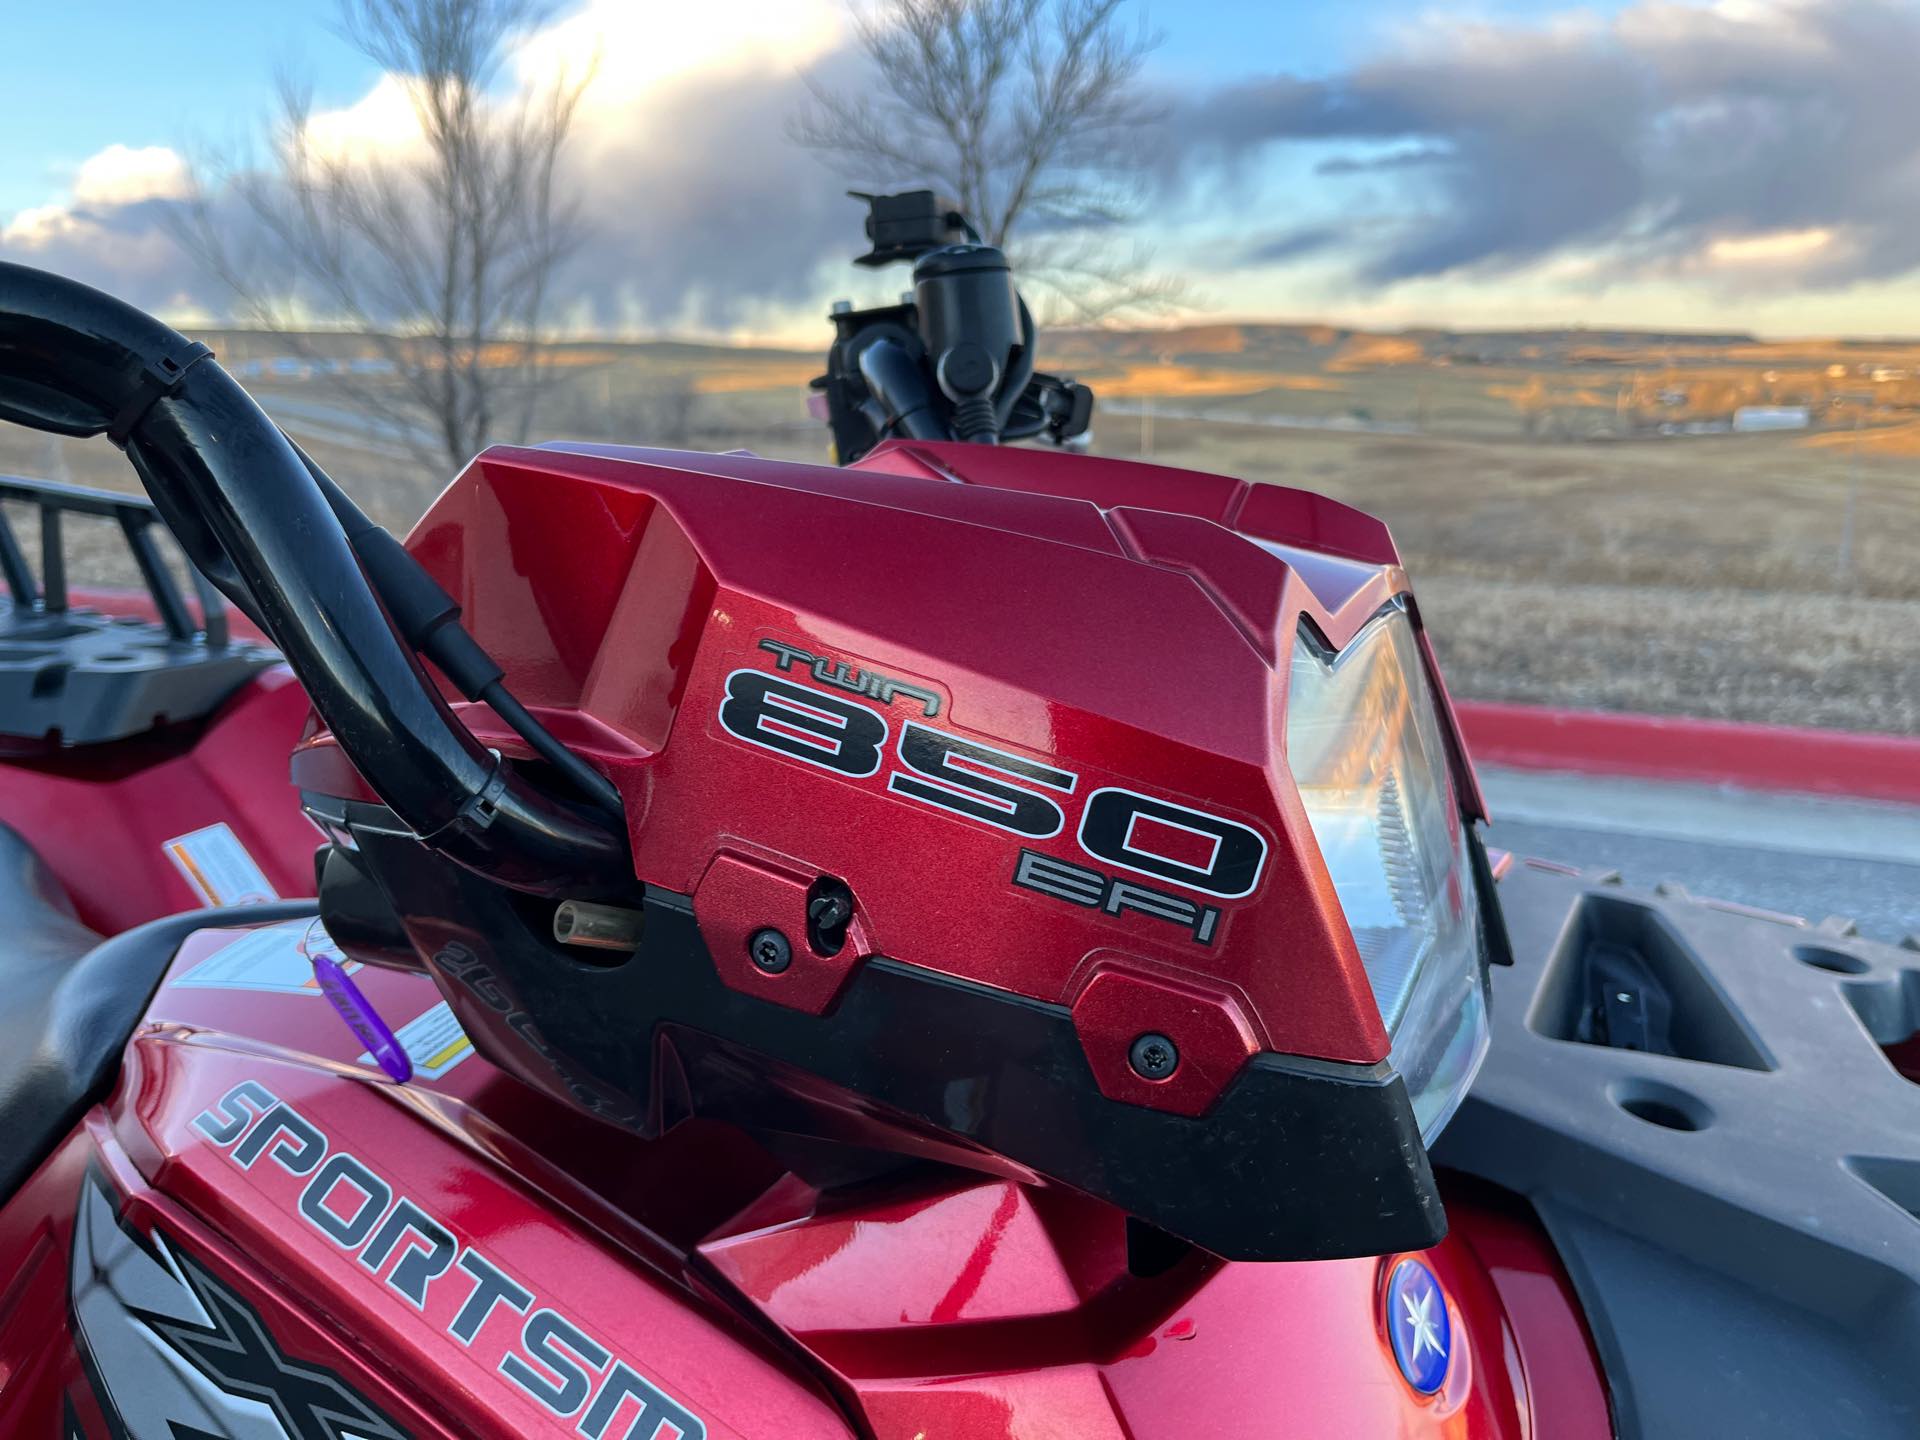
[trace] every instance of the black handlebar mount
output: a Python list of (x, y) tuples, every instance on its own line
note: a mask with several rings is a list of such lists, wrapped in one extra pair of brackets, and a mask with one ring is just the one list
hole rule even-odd
[(858, 310), (838, 301), (830, 315), (836, 331), (825, 374), (811, 382), (823, 394), (837, 458), (848, 464), (888, 437), (994, 443), (1043, 435), (1060, 445), (1087, 433), (1094, 397), (1086, 385), (1034, 371), (1037, 326), (1015, 286), (1011, 264), (999, 248), (984, 244), (955, 206), (926, 189), (892, 195), (852, 194), (870, 205), (866, 229), (873, 248), (854, 262), (871, 268), (911, 260), (914, 290), (897, 305)]

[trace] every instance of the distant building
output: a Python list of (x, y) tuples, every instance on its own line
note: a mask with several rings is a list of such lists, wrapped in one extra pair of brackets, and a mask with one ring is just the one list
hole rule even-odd
[(1739, 407), (1734, 413), (1732, 427), (1736, 433), (1804, 429), (1811, 423), (1811, 411), (1809, 406), (1754, 406)]

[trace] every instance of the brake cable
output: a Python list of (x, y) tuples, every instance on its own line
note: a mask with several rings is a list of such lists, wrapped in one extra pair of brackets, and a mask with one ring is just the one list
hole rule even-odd
[(625, 815), (621, 796), (613, 783), (555, 737), (506, 686), (503, 670), (461, 623), (461, 606), (389, 531), (375, 523), (290, 436), (286, 439), (330, 505), (369, 581), (403, 639), (418, 654), (432, 661), (468, 700), (485, 704), (584, 798), (617, 819)]

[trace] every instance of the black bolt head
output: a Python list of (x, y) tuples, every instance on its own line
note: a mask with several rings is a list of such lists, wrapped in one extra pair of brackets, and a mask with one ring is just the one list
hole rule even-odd
[(1149, 1032), (1136, 1037), (1129, 1051), (1129, 1062), (1133, 1070), (1145, 1080), (1163, 1080), (1171, 1076), (1179, 1065), (1178, 1049), (1169, 1038), (1159, 1033)]
[(808, 910), (809, 918), (818, 929), (825, 931), (834, 930), (846, 924), (852, 917), (852, 904), (845, 895), (834, 893), (819, 895), (810, 902)]
[(790, 966), (792, 959), (792, 948), (788, 938), (781, 932), (770, 927), (760, 929), (753, 934), (748, 943), (748, 951), (754, 965), (765, 974), (776, 974), (783, 972)]

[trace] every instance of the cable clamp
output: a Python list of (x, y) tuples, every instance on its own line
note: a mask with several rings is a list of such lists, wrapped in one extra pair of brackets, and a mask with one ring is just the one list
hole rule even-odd
[(134, 393), (113, 418), (106, 433), (116, 447), (125, 449), (132, 432), (156, 402), (174, 393), (196, 364), (212, 355), (213, 351), (202, 342), (190, 342), (180, 358), (166, 354), (147, 363), (140, 376)]

